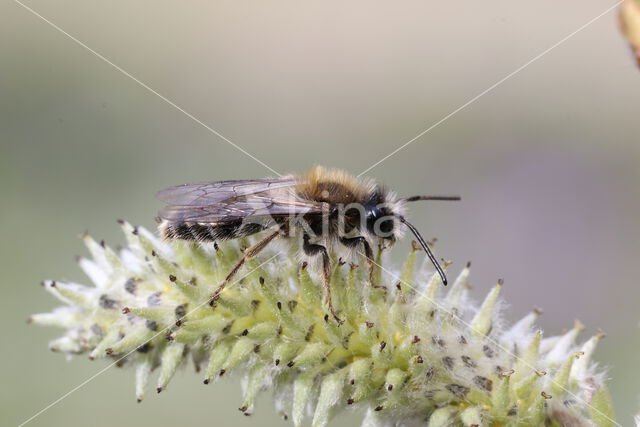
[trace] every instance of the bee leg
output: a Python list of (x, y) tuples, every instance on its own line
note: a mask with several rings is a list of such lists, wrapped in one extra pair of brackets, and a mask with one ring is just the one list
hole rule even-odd
[(273, 240), (280, 234), (280, 230), (276, 230), (245, 250), (244, 254), (228, 274), (223, 281), (210, 297), (209, 305), (215, 308), (216, 302), (219, 298), (221, 293), (229, 282), (237, 273), (246, 262), (254, 257), (268, 245)]
[(348, 248), (357, 248), (361, 244), (362, 244), (369, 274), (369, 281), (371, 285), (375, 288), (385, 288), (382, 286), (377, 286), (373, 283), (375, 268), (374, 258), (372, 249), (370, 245), (367, 241), (362, 235), (357, 237), (349, 238), (341, 237), (339, 242)]
[(325, 302), (327, 305), (332, 316), (339, 325), (345, 322), (337, 316), (333, 307), (332, 300), (330, 283), (331, 277), (331, 270), (330, 259), (327, 250), (324, 246), (317, 244), (313, 244), (309, 242), (310, 238), (306, 233), (303, 237), (303, 250), (306, 255), (311, 256), (315, 256), (320, 255), (322, 258), (323, 269), (322, 273)]

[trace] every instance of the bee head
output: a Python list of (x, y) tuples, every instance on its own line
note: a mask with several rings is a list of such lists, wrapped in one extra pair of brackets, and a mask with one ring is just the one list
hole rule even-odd
[(404, 205), (397, 202), (394, 195), (386, 192), (382, 189), (378, 187), (371, 195), (364, 205), (365, 223), (367, 231), (372, 235), (380, 239), (393, 242), (398, 238), (397, 234), (399, 227), (398, 219)]
[(376, 206), (367, 206), (365, 211), (366, 213), (366, 226), (368, 231), (377, 237), (385, 239), (394, 238), (395, 221), (393, 215), (388, 208)]

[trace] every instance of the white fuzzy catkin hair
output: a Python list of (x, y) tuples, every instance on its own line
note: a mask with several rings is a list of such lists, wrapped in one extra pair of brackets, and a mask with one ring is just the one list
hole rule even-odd
[(531, 312), (510, 327), (503, 327), (497, 312), (501, 284), (496, 285), (478, 308), (468, 299), (468, 265), (446, 290), (438, 277), (414, 266), (420, 254), (415, 245), (398, 277), (388, 274), (381, 253), (376, 258), (375, 288), (368, 283), (366, 268), (337, 262), (331, 283), (336, 310), (346, 323), (338, 327), (326, 314), (320, 287), (293, 255), (266, 250), (257, 260), (252, 260), (227, 288), (214, 309), (208, 305), (208, 297), (241, 254), (236, 243), (223, 244), (217, 249), (184, 243), (164, 244), (146, 230), (122, 223), (129, 245), (118, 253), (84, 235), (92, 259), (81, 259), (80, 264), (93, 286), (47, 281), (43, 286), (65, 304), (49, 313), (32, 315), (31, 322), (64, 328), (66, 334), (50, 343), (50, 349), (70, 355), (88, 354), (91, 359), (110, 358), (135, 369), (137, 400), (142, 400), (154, 372), (157, 392), (165, 390), (178, 367), (191, 362), (207, 384), (235, 372), (242, 376), (244, 396), (239, 405), (242, 412), (251, 413), (257, 393), (272, 389), (278, 410), (300, 426), (308, 413), (314, 426), (325, 426), (336, 411), (351, 406), (366, 409), (363, 425), (496, 426), (614, 426), (612, 406), (603, 379), (590, 360), (600, 334), (579, 345), (575, 340), (583, 325), (578, 324), (563, 335), (545, 338), (533, 325), (540, 311)]

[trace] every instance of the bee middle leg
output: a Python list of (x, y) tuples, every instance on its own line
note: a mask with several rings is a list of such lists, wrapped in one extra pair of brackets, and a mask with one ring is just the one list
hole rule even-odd
[(273, 240), (282, 232), (278, 229), (246, 249), (245, 248), (244, 254), (228, 274), (223, 281), (213, 293), (210, 298), (209, 305), (215, 307), (217, 301), (220, 297), (220, 295), (230, 281), (237, 273), (246, 262), (254, 257), (268, 245)]
[(322, 258), (323, 269), (322, 273), (325, 301), (333, 318), (335, 319), (338, 324), (342, 324), (343, 320), (338, 317), (334, 310), (332, 299), (330, 283), (331, 277), (331, 270), (330, 259), (326, 247), (322, 246), (322, 245), (310, 243), (310, 236), (304, 233), (303, 240), (303, 250), (306, 255), (311, 256), (321, 256)]
[(369, 274), (369, 281), (374, 287), (378, 287), (373, 282), (375, 269), (373, 252), (371, 246), (363, 236), (359, 236), (351, 238), (341, 237), (339, 242), (347, 248), (356, 248), (360, 245), (362, 245), (364, 249), (364, 253), (366, 261)]

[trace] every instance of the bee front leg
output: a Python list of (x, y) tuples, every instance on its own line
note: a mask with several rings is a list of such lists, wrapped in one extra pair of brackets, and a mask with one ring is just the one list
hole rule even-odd
[(364, 253), (368, 269), (369, 275), (369, 280), (370, 284), (376, 288), (381, 286), (376, 286), (373, 282), (375, 267), (373, 252), (371, 246), (363, 236), (359, 236), (351, 238), (341, 237), (339, 242), (347, 248), (356, 248), (360, 245), (362, 245), (364, 249)]
[(303, 237), (303, 250), (306, 255), (311, 256), (322, 256), (322, 265), (323, 269), (322, 273), (324, 294), (325, 296), (325, 301), (333, 317), (340, 326), (344, 321), (337, 316), (333, 307), (332, 300), (330, 283), (331, 277), (331, 270), (330, 259), (326, 248), (322, 245), (309, 243), (310, 238), (306, 233)]
[(230, 281), (237, 273), (246, 262), (254, 257), (268, 245), (273, 240), (280, 234), (280, 230), (276, 230), (245, 250), (243, 255), (240, 259), (228, 274), (223, 281), (210, 297), (209, 306), (216, 307), (216, 302), (220, 297), (220, 295)]

